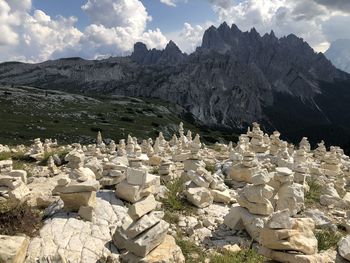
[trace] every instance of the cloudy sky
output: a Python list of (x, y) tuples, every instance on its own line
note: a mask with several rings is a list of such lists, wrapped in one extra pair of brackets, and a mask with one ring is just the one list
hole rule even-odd
[(325, 51), (333, 40), (344, 38), (350, 38), (350, 0), (0, 0), (0, 61), (16, 61), (36, 62), (63, 57), (76, 56), (93, 59), (119, 55), (127, 55), (132, 51), (134, 42), (141, 41), (151, 48), (163, 48), (170, 39), (175, 41), (183, 51), (190, 53), (200, 44), (202, 35), (205, 29), (211, 25), (218, 25), (224, 21), (229, 24), (236, 23), (244, 32), (254, 26), (261, 34), (274, 30), (275, 34), (280, 37), (292, 33), (304, 38), (317, 51)]

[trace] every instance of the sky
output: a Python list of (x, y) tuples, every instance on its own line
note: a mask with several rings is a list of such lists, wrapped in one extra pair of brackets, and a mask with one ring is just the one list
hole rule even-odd
[(191, 53), (201, 42), (204, 31), (211, 25), (217, 26), (225, 21), (229, 24), (235, 23), (241, 30), (246, 31), (254, 26), (261, 35), (272, 30), (280, 37), (293, 33), (307, 41), (317, 52), (324, 52), (334, 40), (339, 39), (350, 38), (350, 0), (0, 0), (0, 61), (12, 61), (37, 62), (64, 57), (79, 56), (88, 59), (97, 59), (112, 56), (127, 55), (131, 53), (135, 42), (142, 41), (150, 48), (163, 49), (169, 41), (173, 40), (185, 53)]

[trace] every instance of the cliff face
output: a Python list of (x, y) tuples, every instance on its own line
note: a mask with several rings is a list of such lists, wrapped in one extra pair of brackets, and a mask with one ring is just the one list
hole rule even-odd
[(234, 24), (230, 27), (225, 23), (217, 28), (211, 27), (204, 33), (202, 45), (193, 53), (189, 55), (182, 53), (175, 43), (170, 42), (164, 50), (148, 50), (143, 43), (136, 43), (134, 52), (130, 57), (109, 59), (97, 61), (88, 61), (77, 58), (64, 59), (36, 64), (8, 63), (0, 64), (0, 83), (28, 85), (51, 89), (61, 89), (92, 93), (114, 94), (160, 98), (179, 105), (203, 123), (209, 125), (216, 125), (231, 128), (242, 128), (252, 121), (260, 121), (267, 129), (278, 129), (287, 133), (308, 129), (312, 130), (327, 126), (340, 126), (350, 133), (350, 117), (346, 110), (350, 104), (350, 75), (335, 68), (323, 54), (314, 52), (308, 44), (293, 34), (279, 39), (272, 32), (261, 37), (254, 28), (248, 32), (241, 32)]

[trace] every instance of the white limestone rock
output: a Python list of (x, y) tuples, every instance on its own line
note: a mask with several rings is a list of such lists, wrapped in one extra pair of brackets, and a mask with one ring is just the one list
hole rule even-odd
[(350, 261), (350, 235), (348, 235), (341, 240), (338, 245), (338, 251), (341, 256), (345, 259), (349, 261)]
[(127, 250), (139, 257), (144, 257), (148, 254), (155, 248), (163, 242), (167, 233), (169, 227), (168, 223), (162, 220), (157, 224), (151, 228), (147, 231), (136, 237), (135, 239), (127, 240), (126, 243)]
[(129, 208), (128, 213), (130, 217), (134, 220), (136, 220), (153, 210), (156, 209), (157, 205), (157, 203), (153, 195), (154, 194), (152, 194), (148, 196), (135, 203), (131, 206)]
[(206, 207), (213, 203), (214, 199), (212, 195), (211, 194), (210, 190), (204, 187), (189, 187), (185, 190), (185, 194), (188, 201), (194, 205), (200, 208)]
[(27, 249), (29, 244), (29, 240), (27, 237), (23, 236), (12, 236), (0, 235), (0, 262), (7, 263), (22, 263), (25, 261)]

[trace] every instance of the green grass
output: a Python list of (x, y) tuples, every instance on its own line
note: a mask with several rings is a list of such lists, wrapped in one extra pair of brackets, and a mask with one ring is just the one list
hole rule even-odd
[[(157, 99), (144, 98), (140, 99), (125, 97), (102, 96), (96, 97), (76, 96), (72, 99), (67, 96), (72, 94), (52, 90), (48, 91), (27, 87), (15, 87), (26, 92), (27, 97), (19, 96), (14, 93), (6, 96), (0, 96), (0, 144), (31, 144), (30, 140), (37, 138), (53, 138), (58, 139), (59, 143), (71, 143), (75, 142), (86, 143), (93, 143), (96, 139), (97, 131), (102, 131), (103, 138), (109, 138), (118, 141), (125, 138), (129, 134), (140, 139), (154, 138), (161, 130), (167, 139), (171, 139), (172, 133), (177, 132), (178, 124), (182, 121), (186, 130), (190, 129), (194, 134), (199, 133), (205, 143), (205, 138), (216, 138), (220, 140), (225, 140), (225, 136), (232, 135), (208, 129), (204, 130), (181, 118), (174, 105)], [(0, 87), (0, 95), (9, 91), (9, 87)]]
[(190, 205), (187, 201), (182, 195), (182, 193), (184, 189), (184, 185), (182, 180), (180, 179), (176, 179), (166, 185), (167, 189), (169, 190), (166, 194), (165, 198), (161, 200), (163, 204), (163, 208), (167, 211), (172, 212), (182, 212), (186, 214), (190, 214), (194, 211), (194, 207)]
[(42, 159), (39, 163), (39, 165), (44, 166), (46, 166), (48, 162), (49, 157), (54, 155), (58, 155), (58, 156), (61, 160), (65, 158), (64, 157), (70, 152), (66, 150), (57, 149), (55, 150), (54, 150), (50, 152), (45, 152), (44, 154), (43, 161)]
[(171, 224), (178, 224), (179, 220), (179, 215), (175, 212), (173, 212), (166, 210), (164, 212), (164, 217), (163, 219), (167, 222)]
[(1, 152), (0, 155), (0, 161), (4, 160), (8, 160), (11, 159), (11, 152)]
[(322, 192), (322, 186), (314, 179), (308, 179), (307, 182), (310, 188), (308, 192), (305, 195), (305, 204), (308, 206), (315, 204), (318, 204), (320, 201), (320, 196)]
[(328, 230), (318, 230), (317, 232), (316, 230), (315, 236), (318, 241), (318, 250), (321, 251), (327, 250), (331, 248), (336, 248), (337, 244), (343, 236), (340, 232), (336, 231)]
[(25, 162), (21, 161), (14, 160), (13, 163), (13, 169), (16, 170), (23, 170), (27, 172), (27, 178), (32, 177), (33, 175), (28, 166), (29, 166), (29, 164)]
[(159, 167), (153, 167), (150, 171), (151, 174), (158, 175), (159, 171)]
[(213, 263), (243, 263), (241, 262), (248, 263), (261, 263), (265, 262), (266, 259), (262, 256), (258, 254), (255, 250), (251, 249), (245, 249), (238, 252), (227, 252), (220, 254), (216, 253), (210, 257), (210, 262)]
[(180, 247), (185, 258), (185, 262), (188, 263), (201, 263), (205, 261), (206, 257), (203, 248), (202, 248), (198, 246), (193, 242), (191, 241), (178, 238), (176, 238), (176, 244)]

